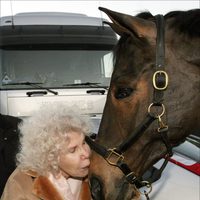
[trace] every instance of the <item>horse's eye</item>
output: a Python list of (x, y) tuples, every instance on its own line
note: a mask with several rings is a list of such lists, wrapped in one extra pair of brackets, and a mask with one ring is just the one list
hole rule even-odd
[(127, 97), (130, 96), (133, 91), (133, 89), (131, 88), (118, 88), (117, 92), (115, 94), (115, 98), (118, 99), (122, 99)]

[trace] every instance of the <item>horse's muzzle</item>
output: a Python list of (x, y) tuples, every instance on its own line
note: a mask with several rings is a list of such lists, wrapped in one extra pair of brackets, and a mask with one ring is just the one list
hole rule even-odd
[(93, 200), (105, 200), (104, 197), (103, 193), (103, 189), (102, 182), (95, 176), (91, 176), (90, 179), (90, 185), (91, 193)]

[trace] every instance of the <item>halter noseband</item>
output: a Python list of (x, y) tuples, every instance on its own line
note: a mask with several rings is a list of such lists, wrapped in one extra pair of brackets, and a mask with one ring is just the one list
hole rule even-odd
[[(159, 179), (163, 170), (167, 164), (169, 157), (172, 156), (172, 148), (169, 142), (168, 135), (167, 137), (168, 126), (163, 123), (162, 117), (165, 113), (165, 107), (163, 103), (163, 99), (164, 93), (168, 85), (168, 76), (164, 68), (165, 53), (164, 30), (164, 19), (163, 15), (156, 15), (155, 17), (157, 30), (156, 51), (156, 66), (152, 81), (154, 89), (153, 98), (153, 103), (150, 104), (148, 108), (148, 112), (145, 118), (133, 132), (118, 146), (114, 148), (110, 148), (108, 149), (101, 145), (95, 142), (90, 138), (86, 136), (86, 141), (93, 150), (104, 158), (109, 164), (117, 167), (121, 169), (124, 174), (126, 179), (130, 184), (134, 184), (138, 188), (145, 186), (148, 188), (150, 188), (148, 193), (144, 191), (144, 195), (148, 198), (148, 194), (151, 190), (151, 183)], [(162, 165), (160, 169), (153, 168), (155, 169), (151, 177), (148, 178), (147, 181), (143, 181), (142, 178), (138, 178), (135, 174), (124, 161), (123, 153), (132, 146), (135, 141), (140, 137), (151, 124), (154, 120), (158, 120), (158, 127), (157, 131), (160, 135), (162, 140), (166, 147), (167, 151), (165, 158), (165, 160)], [(156, 113), (152, 111), (154, 107), (161, 107), (161, 113)]]

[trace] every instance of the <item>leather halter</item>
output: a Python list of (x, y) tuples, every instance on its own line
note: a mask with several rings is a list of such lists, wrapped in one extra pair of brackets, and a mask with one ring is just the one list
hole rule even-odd
[[(157, 30), (156, 51), (156, 65), (155, 70), (152, 81), (154, 89), (153, 98), (153, 102), (149, 106), (147, 114), (145, 118), (133, 132), (118, 146), (114, 148), (110, 148), (108, 149), (101, 145), (95, 142), (90, 138), (86, 136), (86, 141), (93, 150), (104, 158), (110, 165), (115, 166), (121, 169), (124, 174), (127, 181), (131, 184), (133, 184), (138, 188), (145, 186), (149, 188), (151, 187), (151, 183), (159, 179), (163, 170), (167, 164), (169, 157), (172, 156), (172, 148), (169, 142), (168, 135), (167, 137), (168, 126), (163, 123), (162, 117), (165, 113), (165, 107), (163, 101), (164, 92), (167, 88), (168, 84), (168, 76), (164, 69), (165, 53), (164, 30), (164, 19), (163, 15), (156, 15), (155, 18)], [(167, 150), (167, 155), (166, 153), (165, 160), (159, 170), (155, 168), (151, 177), (148, 177), (147, 181), (143, 181), (142, 177), (137, 177), (135, 174), (124, 161), (123, 153), (133, 145), (133, 144), (145, 131), (155, 120), (158, 120), (158, 127), (157, 131), (160, 135), (161, 139), (165, 145)], [(161, 112), (160, 114), (152, 111), (154, 107), (158, 107)], [(148, 193), (144, 193), (147, 198), (148, 200)]]

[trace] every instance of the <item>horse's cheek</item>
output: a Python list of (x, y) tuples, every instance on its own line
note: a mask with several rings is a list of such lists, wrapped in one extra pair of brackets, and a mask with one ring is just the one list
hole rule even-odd
[(142, 102), (146, 104), (152, 97), (153, 92), (152, 87), (149, 86), (149, 81), (150, 81), (152, 80), (148, 80), (145, 75), (142, 77), (141, 78), (137, 85), (138, 97), (140, 102)]

